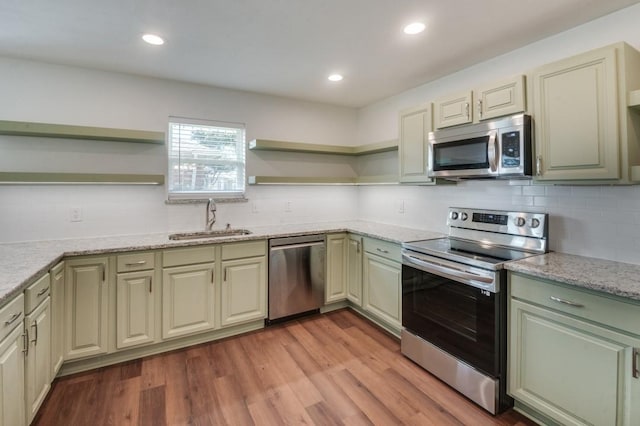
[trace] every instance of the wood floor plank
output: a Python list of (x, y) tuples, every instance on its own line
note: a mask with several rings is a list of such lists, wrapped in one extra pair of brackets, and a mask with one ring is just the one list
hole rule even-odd
[(530, 426), (535, 424), (512, 410), (497, 416), (492, 416), (402, 355), (398, 339), (351, 311), (345, 309), (276, 325), (263, 330), (58, 379), (33, 423), (38, 426), (161, 425), (281, 425), (285, 424), (352, 425), (489, 426)]

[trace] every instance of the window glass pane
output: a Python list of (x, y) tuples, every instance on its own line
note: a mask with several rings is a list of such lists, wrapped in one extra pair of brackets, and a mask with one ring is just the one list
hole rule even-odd
[(245, 128), (234, 124), (227, 128), (224, 123), (218, 123), (204, 124), (200, 119), (191, 123), (184, 119), (169, 122), (168, 164), (169, 168), (168, 179), (169, 195), (189, 194), (194, 196), (225, 195), (238, 195), (244, 193), (245, 185)]

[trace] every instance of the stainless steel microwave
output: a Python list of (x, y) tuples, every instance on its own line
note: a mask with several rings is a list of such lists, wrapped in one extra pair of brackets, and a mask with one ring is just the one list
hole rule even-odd
[(466, 125), (429, 132), (429, 151), (428, 176), (449, 179), (494, 178), (515, 178), (530, 177), (532, 172), (532, 125), (530, 115), (519, 114), (512, 116), (488, 121), (477, 124)]

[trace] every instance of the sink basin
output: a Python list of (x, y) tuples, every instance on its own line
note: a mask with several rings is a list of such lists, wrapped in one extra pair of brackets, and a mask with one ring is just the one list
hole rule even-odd
[(197, 232), (177, 233), (168, 235), (170, 240), (177, 240), (200, 239), (208, 238), (225, 237), (251, 234), (251, 231), (244, 229), (225, 229), (223, 230), (201, 231)]

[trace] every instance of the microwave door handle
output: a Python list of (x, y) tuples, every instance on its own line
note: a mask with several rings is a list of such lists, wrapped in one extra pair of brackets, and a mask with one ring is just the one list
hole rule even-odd
[[(485, 288), (490, 288), (494, 282), (494, 278), (483, 276), (458, 269), (423, 261), (413, 256), (404, 255), (404, 258), (424, 271), (445, 276), (459, 281), (461, 280), (467, 284)], [(482, 283), (487, 285), (477, 285), (471, 283), (471, 281)]]
[(488, 144), (488, 157), (490, 168), (492, 172), (496, 172), (498, 167), (497, 160), (498, 162), (498, 156), (497, 135), (497, 131), (491, 131)]

